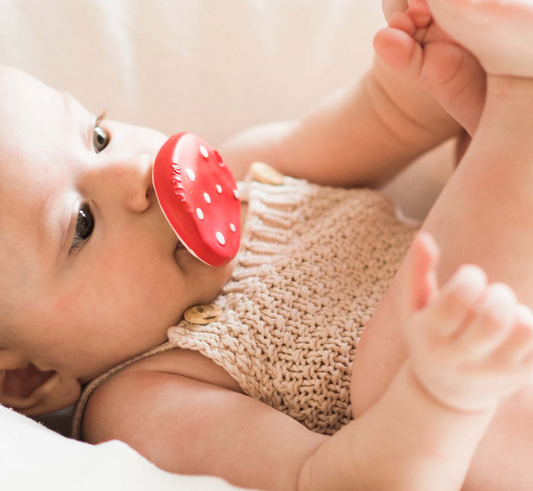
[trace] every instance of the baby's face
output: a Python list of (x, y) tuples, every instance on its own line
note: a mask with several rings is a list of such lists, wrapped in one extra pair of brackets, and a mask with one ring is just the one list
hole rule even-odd
[(0, 236), (0, 304), (10, 311), (7, 318), (17, 326), (13, 349), (44, 369), (64, 369), (84, 381), (128, 357), (164, 341), (167, 328), (176, 323), (188, 306), (213, 300), (231, 274), (232, 264), (222, 268), (212, 268), (203, 264), (182, 247), (176, 251), (177, 238), (160, 210), (151, 181), (153, 161), (166, 136), (154, 130), (106, 120), (100, 122), (69, 94), (56, 91), (24, 73), (0, 66)]

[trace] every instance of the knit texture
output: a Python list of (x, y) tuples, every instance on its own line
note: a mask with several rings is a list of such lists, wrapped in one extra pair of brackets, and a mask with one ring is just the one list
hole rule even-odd
[(292, 417), (314, 432), (331, 435), (351, 419), (350, 390), (351, 368), (357, 345), (364, 328), (387, 289), (410, 245), (417, 227), (398, 220), (392, 203), (380, 192), (366, 189), (349, 190), (315, 185), (286, 177), (282, 186), (249, 182), (249, 209), (236, 267), (231, 278), (213, 303), (224, 308), (219, 321), (204, 325), (191, 324), (184, 320), (168, 330), (169, 342), (127, 361), (96, 379), (86, 388), (76, 410), (73, 429), (74, 437), (79, 436), (84, 407), (92, 391), (113, 374), (135, 361), (172, 348), (197, 350), (221, 366), (238, 382), (245, 393)]
[(357, 344), (365, 326), (382, 298), (408, 249), (416, 229), (398, 220), (391, 202), (380, 192), (366, 189), (349, 190), (313, 185), (301, 180), (285, 178), (285, 184), (279, 187), (252, 182), (250, 192), (249, 215), (243, 236), (239, 262), (232, 277), (214, 303), (225, 310), (219, 321), (206, 325), (196, 325), (183, 321), (168, 330), (169, 342), (181, 348), (197, 350), (221, 366), (236, 379), (245, 393), (289, 415), (313, 431), (331, 435), (351, 419), (350, 394), (351, 367)]

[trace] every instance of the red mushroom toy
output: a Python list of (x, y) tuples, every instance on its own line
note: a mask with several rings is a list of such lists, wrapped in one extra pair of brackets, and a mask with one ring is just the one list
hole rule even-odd
[(169, 223), (184, 246), (196, 257), (210, 266), (219, 267), (229, 263), (237, 254), (240, 242), (240, 201), (235, 180), (232, 174), (217, 151), (206, 142), (193, 133), (180, 133), (170, 137), (159, 151), (153, 166), (153, 184), (161, 208)]

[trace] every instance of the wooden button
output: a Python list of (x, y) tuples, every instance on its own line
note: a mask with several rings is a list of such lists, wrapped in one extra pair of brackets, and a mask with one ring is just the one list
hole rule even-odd
[(261, 162), (253, 162), (250, 167), (252, 178), (255, 180), (265, 184), (276, 185), (283, 185), (283, 174), (282, 174), (271, 166), (265, 163)]
[(205, 305), (200, 305), (194, 306), (186, 310), (184, 314), (185, 320), (190, 323), (194, 324), (198, 324), (202, 325), (217, 321), (222, 313), (222, 308), (212, 304)]

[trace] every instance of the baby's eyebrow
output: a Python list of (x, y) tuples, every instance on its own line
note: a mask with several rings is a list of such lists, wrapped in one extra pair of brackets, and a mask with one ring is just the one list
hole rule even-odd
[[(64, 203), (58, 204), (54, 197), (54, 191), (52, 190), (35, 209), (34, 215), (38, 215), (38, 250), (39, 260), (47, 264), (53, 263), (57, 265), (61, 259), (61, 254), (64, 249), (70, 222), (70, 211)], [(63, 107), (65, 117), (70, 120), (74, 119), (75, 111), (75, 99), (71, 93), (67, 91), (60, 91), (59, 93)], [(65, 209), (69, 212), (65, 218)], [(60, 213), (53, 213), (60, 209)]]

